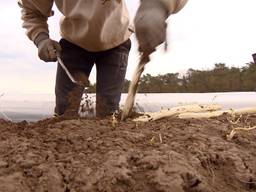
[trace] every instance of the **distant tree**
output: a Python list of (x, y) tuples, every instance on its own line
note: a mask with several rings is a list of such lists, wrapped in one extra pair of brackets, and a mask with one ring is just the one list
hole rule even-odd
[(125, 79), (124, 85), (123, 86), (122, 93), (127, 93), (129, 88), (130, 82), (129, 80)]
[(251, 63), (247, 63), (246, 66), (241, 69), (241, 76), (243, 91), (255, 91), (256, 87), (256, 64), (252, 62)]
[[(244, 67), (240, 68), (232, 67), (228, 67), (223, 63), (215, 63), (213, 70), (199, 70), (189, 69), (184, 76), (180, 76), (179, 73), (169, 73), (162, 75), (152, 76), (151, 74), (147, 74), (143, 75), (140, 79), (138, 91), (140, 93), (165, 93), (188, 92), (196, 92), (200, 93), (205, 92), (216, 92), (239, 91), (255, 91), (256, 87), (256, 63), (247, 63)], [(129, 80), (125, 80), (122, 92), (124, 93), (128, 92), (130, 82)], [(87, 92), (96, 92), (96, 84), (92, 84)]]

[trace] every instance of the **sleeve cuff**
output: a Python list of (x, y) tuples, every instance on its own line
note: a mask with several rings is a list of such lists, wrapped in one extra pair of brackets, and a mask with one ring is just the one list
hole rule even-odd
[(42, 32), (38, 34), (34, 40), (34, 44), (38, 47), (39, 43), (44, 40), (47, 39), (49, 39), (49, 34), (44, 32)]

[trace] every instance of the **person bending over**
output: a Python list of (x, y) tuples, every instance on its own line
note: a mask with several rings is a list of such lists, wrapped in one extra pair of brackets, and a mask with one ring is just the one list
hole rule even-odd
[[(70, 72), (75, 76), (82, 73), (85, 77), (89, 77), (92, 68), (95, 63), (97, 72), (96, 85), (96, 116), (101, 117), (108, 116), (118, 109), (125, 77), (129, 53), (131, 46), (130, 36), (134, 31), (130, 21), (126, 5), (124, 0), (18, 0), (18, 3), (21, 8), (23, 25), (30, 40), (32, 40), (38, 49), (38, 55), (40, 59), (46, 62), (52, 62), (57, 61), (57, 55), (59, 55)], [(139, 51), (143, 54), (151, 54), (157, 46), (165, 41), (166, 33), (166, 20), (169, 15), (178, 12), (185, 4), (188, 0), (142, 0), (134, 21), (136, 36), (139, 43)], [(67, 111), (69, 104), (69, 93), (77, 87), (68, 77), (62, 67), (58, 64), (56, 76), (55, 89), (55, 113), (62, 116)], [(58, 42), (50, 38), (47, 21), (49, 17), (53, 15), (52, 7), (54, 3), (62, 14), (60, 25), (61, 40)], [(75, 95), (79, 101), (82, 95), (83, 89), (82, 87), (79, 95)]]

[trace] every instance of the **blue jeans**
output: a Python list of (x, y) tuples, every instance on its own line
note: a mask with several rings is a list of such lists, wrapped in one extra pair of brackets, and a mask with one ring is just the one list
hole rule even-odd
[[(96, 66), (97, 75), (96, 84), (96, 116), (103, 117), (112, 114), (115, 110), (119, 109), (119, 104), (121, 96), (122, 88), (123, 88), (126, 71), (128, 61), (128, 57), (131, 46), (131, 42), (130, 39), (118, 46), (109, 50), (98, 52), (90, 52), (64, 39), (60, 39), (60, 43), (62, 50), (61, 56), (64, 63), (70, 72), (72, 73), (76, 71), (83, 72), (88, 78), (94, 63)], [(68, 96), (71, 91), (79, 87), (70, 81), (70, 80), (60, 65), (58, 63), (56, 78), (55, 92), (56, 100), (55, 113), (59, 115), (63, 115), (67, 109), (69, 102)], [(77, 94), (77, 101), (81, 99), (83, 88), (81, 88), (81, 94)]]

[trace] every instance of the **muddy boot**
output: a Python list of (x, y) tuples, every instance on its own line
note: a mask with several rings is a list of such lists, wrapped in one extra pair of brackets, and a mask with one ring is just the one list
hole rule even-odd
[(97, 95), (96, 98), (96, 116), (100, 118), (102, 118), (112, 115), (117, 109), (118, 111), (118, 107), (117, 102), (114, 101), (114, 99), (102, 97), (102, 96)]

